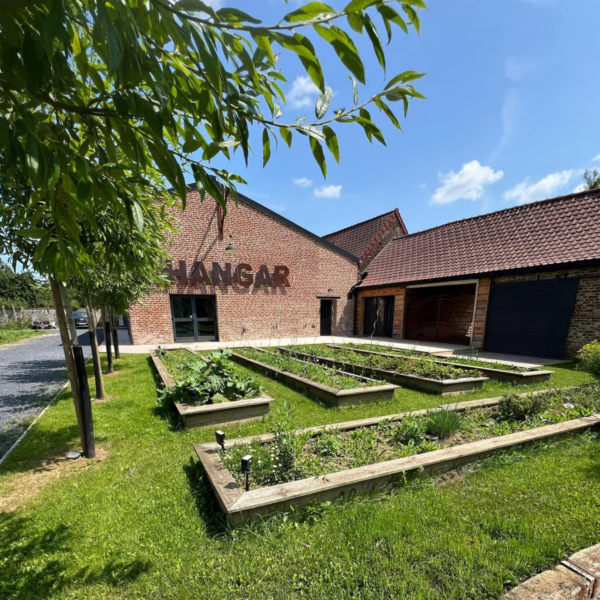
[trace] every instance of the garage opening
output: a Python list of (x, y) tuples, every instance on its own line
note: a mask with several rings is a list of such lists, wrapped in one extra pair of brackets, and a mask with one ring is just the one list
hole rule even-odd
[(489, 351), (537, 357), (562, 359), (563, 355), (579, 283), (578, 279), (556, 279), (547, 280), (498, 283), (492, 283), (489, 303), (484, 347)]
[(406, 305), (405, 338), (409, 340), (449, 343), (460, 345), (469, 345), (471, 341), (476, 292), (476, 283), (426, 287), (406, 288)]

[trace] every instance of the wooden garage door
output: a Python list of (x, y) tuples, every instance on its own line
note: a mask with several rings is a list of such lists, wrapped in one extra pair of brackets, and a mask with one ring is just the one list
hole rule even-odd
[(562, 358), (579, 283), (579, 279), (549, 279), (551, 280), (501, 283), (492, 285), (487, 319), (485, 339), (485, 350), (496, 352), (551, 358)]

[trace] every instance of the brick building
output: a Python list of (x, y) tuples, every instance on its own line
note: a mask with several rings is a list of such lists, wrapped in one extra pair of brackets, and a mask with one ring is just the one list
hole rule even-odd
[(201, 341), (206, 340), (235, 341), (328, 335), (372, 335), (406, 340), (447, 342), (499, 352), (559, 358), (573, 355), (584, 343), (600, 338), (600, 190), (546, 200), (451, 223), (410, 235), (397, 209), (320, 238), (252, 200), (241, 196), (237, 207), (231, 200), (226, 218), (210, 199), (202, 203), (196, 190), (189, 191), (187, 211), (177, 212), (179, 232), (170, 238), (172, 291), (155, 293), (129, 311), (134, 344)]
[(468, 345), (490, 351), (556, 358), (573, 355), (584, 344), (600, 338), (600, 189), (529, 204), (447, 224), (414, 234), (395, 237), (372, 261), (358, 288), (356, 329), (358, 334), (375, 334), (417, 341), (436, 341)]

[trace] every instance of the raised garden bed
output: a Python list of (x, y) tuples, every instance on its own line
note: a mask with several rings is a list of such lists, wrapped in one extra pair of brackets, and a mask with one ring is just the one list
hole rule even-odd
[[(495, 452), (554, 437), (576, 433), (600, 425), (598, 389), (589, 392), (548, 391), (509, 397), (505, 399), (490, 399), (462, 403), (426, 414), (422, 411), (313, 428), (295, 432), (296, 438), (306, 438), (301, 457), (309, 465), (308, 469), (280, 472), (277, 476), (289, 478), (285, 483), (268, 484), (245, 491), (241, 485), (237, 457), (249, 452), (254, 454), (254, 465), (258, 470), (261, 458), (279, 463), (282, 445), (276, 444), (277, 433), (225, 442), (226, 454), (214, 443), (196, 445), (195, 450), (222, 509), (231, 525), (236, 525), (250, 519), (288, 510), (292, 505), (303, 506), (313, 501), (330, 501), (352, 493), (368, 493), (405, 480), (406, 473), (423, 471), (428, 474), (445, 472), (489, 456)], [(415, 435), (418, 418), (434, 420), (434, 414), (469, 411), (463, 419), (471, 424), (466, 430), (435, 442), (425, 441), (404, 444), (399, 451), (401, 456), (388, 460), (384, 459), (399, 431), (403, 437)], [(373, 464), (363, 464), (355, 468), (348, 468), (347, 450), (355, 448), (360, 442), (371, 452)], [(538, 414), (529, 414), (523, 420), (511, 419), (512, 411), (527, 403), (530, 398), (529, 406), (537, 406), (533, 399), (538, 399), (537, 410), (548, 409)], [(319, 463), (318, 456), (329, 455), (335, 457)], [(433, 450), (426, 444), (435, 444), (439, 447)], [(575, 404), (561, 402), (574, 399)], [(591, 409), (596, 413), (584, 416)], [(373, 440), (380, 444), (372, 448)]]
[[(322, 356), (316, 348), (315, 355), (287, 348), (278, 348), (278, 351), (311, 362), (317, 360), (322, 364), (354, 373), (388, 381), (395, 384), (421, 389), (443, 395), (452, 395), (474, 390), (482, 389), (484, 382), (489, 380), (485, 377), (469, 377), (459, 376), (453, 379), (447, 378), (435, 379), (402, 372), (398, 370), (392, 370), (379, 368), (365, 364), (354, 350), (349, 351), (342, 347), (332, 346), (336, 355), (340, 349), (339, 357)], [(398, 361), (398, 365), (407, 358), (391, 355), (386, 356)], [(458, 373), (457, 369), (446, 369), (446, 372)], [(353, 361), (352, 353), (356, 356), (357, 360)], [(374, 352), (372, 356), (377, 356)]]
[[(270, 405), (275, 400), (264, 392), (257, 398), (244, 399), (216, 404), (209, 404), (198, 406), (173, 401), (174, 406), (186, 429), (196, 428), (211, 425), (229, 423), (238, 423), (258, 419), (269, 414)], [(174, 387), (176, 383), (158, 355), (151, 353), (151, 358), (162, 382), (165, 387)], [(166, 350), (166, 352), (178, 352), (178, 350)], [(195, 356), (193, 352), (185, 349)]]
[(489, 363), (493, 366), (486, 366), (486, 362), (481, 360), (456, 357), (432, 358), (425, 358), (410, 356), (415, 352), (399, 350), (394, 352), (381, 352), (359, 348), (354, 346), (348, 346), (328, 345), (329, 348), (349, 350), (363, 354), (371, 354), (380, 356), (393, 357), (401, 356), (408, 360), (427, 360), (437, 364), (456, 367), (466, 370), (472, 370), (481, 372), (488, 378), (502, 381), (506, 381), (521, 384), (535, 384), (548, 381), (552, 375), (552, 371), (541, 370), (533, 368), (521, 368), (513, 367), (499, 363)]
[(297, 388), (314, 396), (333, 406), (344, 406), (392, 400), (398, 385), (386, 384), (380, 381), (348, 373), (333, 372), (328, 368), (315, 366), (315, 370), (327, 381), (331, 380), (340, 387), (335, 387), (309, 379), (301, 375), (285, 371), (264, 361), (270, 360), (269, 352), (256, 348), (244, 350), (249, 356), (234, 352), (233, 358), (241, 364), (275, 378), (281, 379)]

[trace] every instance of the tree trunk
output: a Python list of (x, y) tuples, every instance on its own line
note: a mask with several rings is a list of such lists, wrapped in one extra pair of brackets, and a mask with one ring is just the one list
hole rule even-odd
[(83, 453), (87, 454), (84, 424), (76, 369), (70, 342), (68, 328), (65, 315), (60, 286), (53, 277), (50, 277), (50, 283), (56, 311), (56, 317), (59, 329), (68, 372), (80, 436)]
[(63, 301), (64, 310), (69, 331), (70, 335), (71, 341), (72, 346), (78, 346), (79, 342), (78, 338), (77, 331), (74, 320), (72, 307), (69, 296), (68, 289), (65, 285), (60, 285), (61, 296)]
[(89, 291), (86, 287), (85, 292), (86, 304), (87, 308), (90, 340), (93, 361), (95, 381), (95, 390), (96, 388), (95, 398), (100, 400), (105, 398), (105, 393), (101, 362), (97, 340), (97, 325), (96, 316)]
[(120, 359), (120, 353), (118, 335), (118, 331), (115, 322), (114, 314), (112, 309), (109, 309), (109, 319), (111, 328), (115, 359)]
[(113, 366), (111, 346), (111, 334), (110, 323), (106, 320), (109, 318), (109, 314), (105, 305), (103, 308), (103, 318), (104, 322), (103, 324), (104, 328), (105, 346), (107, 357), (107, 372), (112, 374), (113, 370)]

